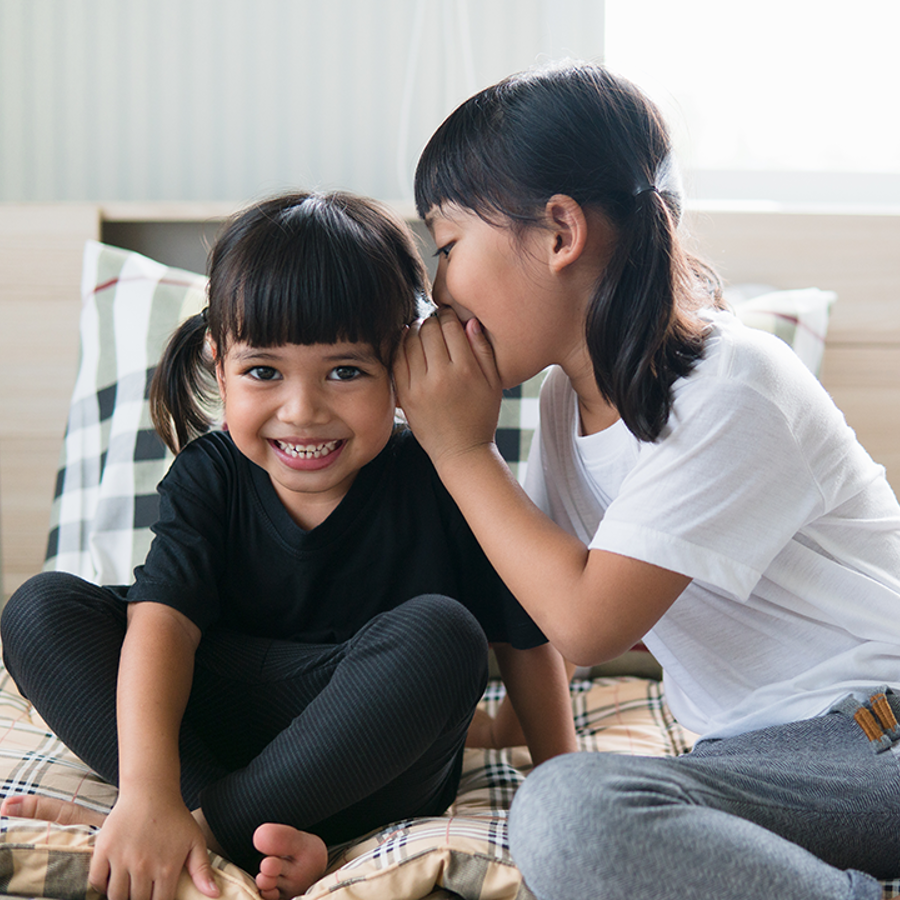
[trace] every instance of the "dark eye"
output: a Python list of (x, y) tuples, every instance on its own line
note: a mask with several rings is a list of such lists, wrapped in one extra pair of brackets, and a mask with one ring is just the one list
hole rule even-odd
[(275, 380), (279, 375), (278, 371), (275, 368), (267, 366), (256, 366), (248, 370), (247, 374), (251, 377), (257, 380), (264, 381)]
[(343, 381), (348, 381), (356, 378), (363, 374), (361, 369), (357, 367), (348, 365), (334, 367), (331, 373), (332, 380)]
[(453, 246), (452, 242), (439, 247), (436, 251), (434, 255), (436, 257), (442, 256), (446, 259), (448, 259), (451, 250)]

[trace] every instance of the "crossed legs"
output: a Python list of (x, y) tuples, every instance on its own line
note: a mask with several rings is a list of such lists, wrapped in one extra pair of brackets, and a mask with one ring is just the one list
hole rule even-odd
[[(486, 680), (486, 644), (480, 626), (461, 605), (443, 596), (419, 597), (375, 618), (344, 645), (311, 646), (229, 634), (206, 634), (197, 652), (194, 683), (181, 734), (182, 795), (227, 857), (252, 872), (255, 868), (270, 897), (296, 895), (300, 868), (324, 868), (323, 846), (348, 840), (400, 818), (441, 813), (455, 796), (467, 727)], [(9, 602), (3, 616), (3, 641), (6, 664), (22, 690), (61, 739), (105, 779), (117, 783), (118, 766), (115, 715), (115, 690), (119, 652), (125, 627), (125, 609), (119, 593), (60, 573), (46, 573), (26, 583)], [(55, 819), (53, 809), (19, 805)]]

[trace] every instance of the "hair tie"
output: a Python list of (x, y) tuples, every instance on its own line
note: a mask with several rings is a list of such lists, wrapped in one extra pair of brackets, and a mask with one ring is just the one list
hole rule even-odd
[(647, 192), (654, 192), (658, 194), (661, 193), (655, 184), (650, 184), (648, 183), (637, 187), (633, 192), (633, 196), (636, 198)]
[(204, 324), (208, 326), (209, 322), (209, 310), (208, 306), (202, 309), (199, 314), (202, 319)]

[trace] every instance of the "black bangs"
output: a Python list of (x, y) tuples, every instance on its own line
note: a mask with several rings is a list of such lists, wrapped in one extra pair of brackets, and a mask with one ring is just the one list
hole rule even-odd
[(408, 229), (396, 217), (367, 200), (343, 193), (313, 194), (284, 196), (262, 203), (238, 215), (227, 227), (214, 248), (210, 269), (210, 330), (217, 344), (234, 340), (261, 347), (294, 344), (334, 343), (338, 341), (367, 342), (388, 362), (404, 325), (416, 318), (417, 295), (424, 293), (426, 275)]
[(506, 155), (504, 130), (498, 126), (505, 115), (499, 97), (510, 79), (479, 93), (456, 109), (441, 125), (431, 138), (420, 156), (415, 175), (415, 199), (417, 212), (423, 220), (431, 209), (453, 204), (474, 211), (490, 222), (516, 216), (508, 208), (508, 197), (516, 194), (506, 176), (507, 166), (503, 165)]

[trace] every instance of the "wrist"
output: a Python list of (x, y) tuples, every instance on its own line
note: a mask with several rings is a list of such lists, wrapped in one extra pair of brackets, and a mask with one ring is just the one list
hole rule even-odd
[(146, 797), (159, 798), (175, 796), (181, 797), (180, 770), (162, 769), (158, 767), (149, 766), (130, 773), (123, 769), (120, 773), (119, 780), (119, 795), (126, 794), (130, 797), (137, 798), (142, 796)]
[(435, 454), (433, 461), (434, 466), (442, 480), (459, 475), (465, 476), (472, 473), (474, 466), (477, 471), (486, 466), (495, 466), (498, 462), (505, 466), (504, 462), (495, 441), (493, 439), (456, 447), (446, 447), (440, 452)]

